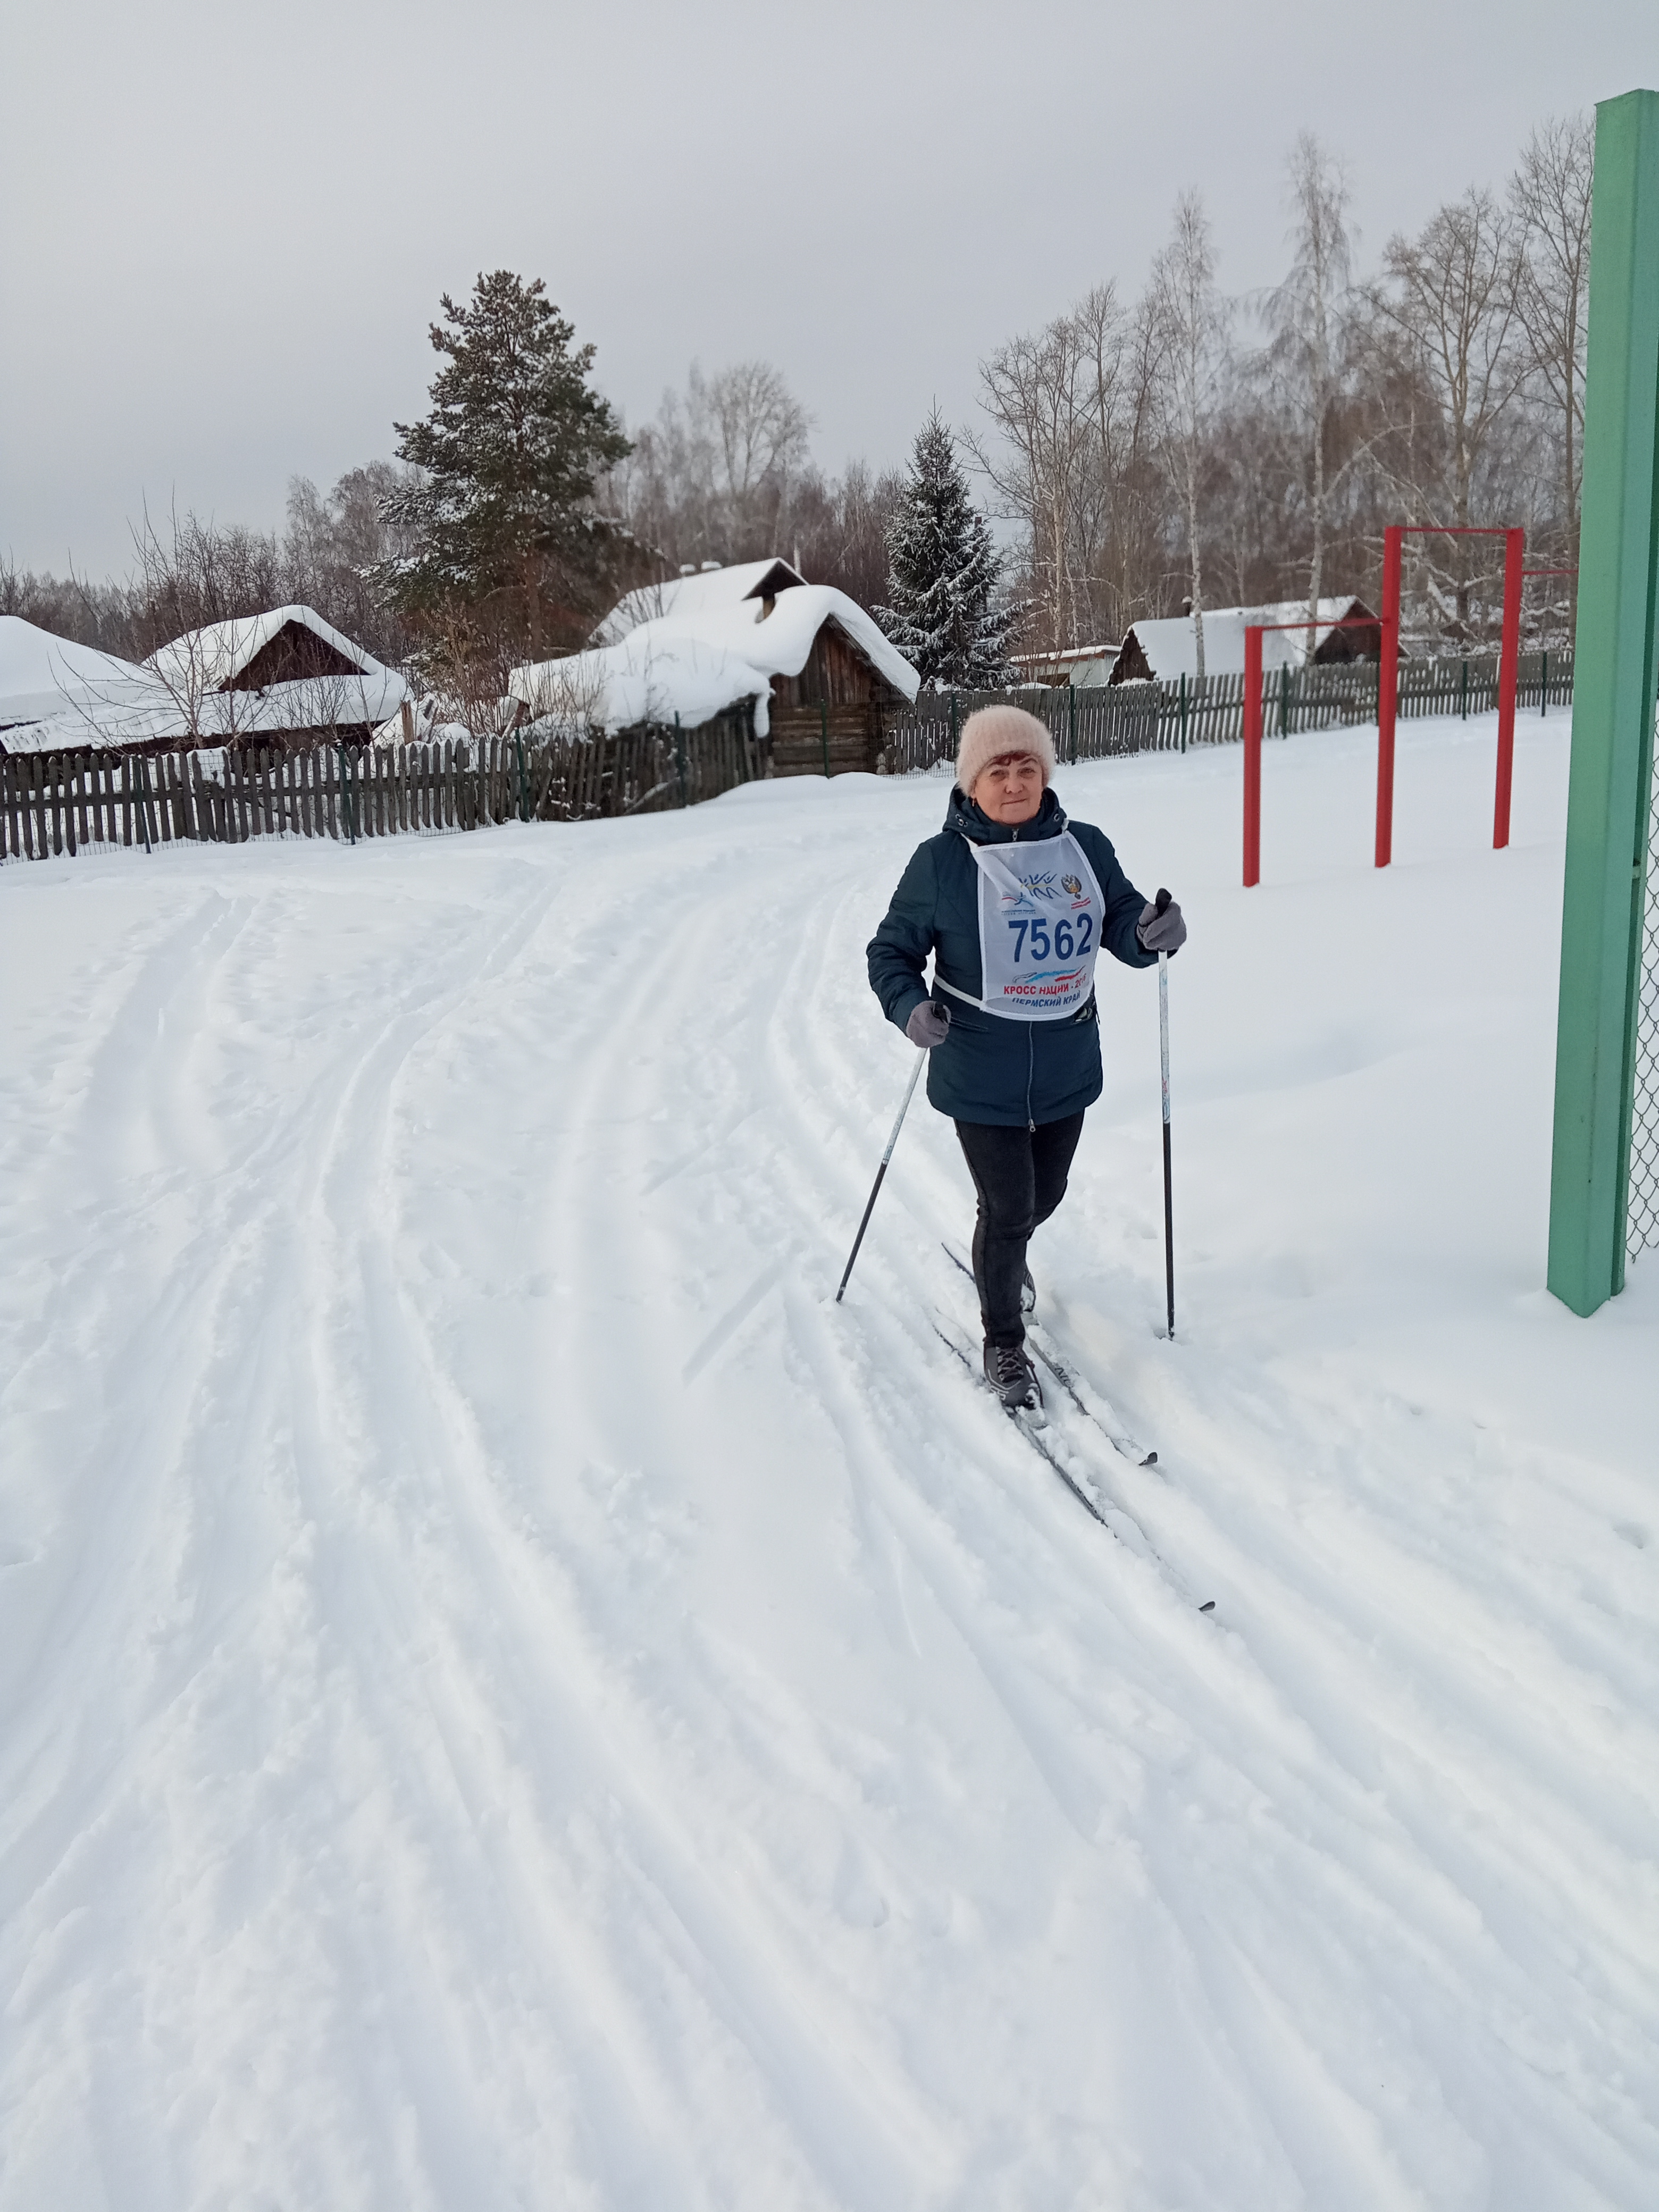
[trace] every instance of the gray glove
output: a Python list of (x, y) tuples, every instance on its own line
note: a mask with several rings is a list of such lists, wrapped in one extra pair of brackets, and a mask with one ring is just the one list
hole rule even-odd
[(905, 1033), (912, 1042), (922, 1050), (929, 1050), (944, 1042), (950, 1030), (951, 1016), (948, 1006), (931, 1000), (919, 1002), (907, 1020)]
[(1174, 954), (1186, 940), (1188, 933), (1180, 907), (1166, 890), (1160, 890), (1156, 902), (1146, 904), (1136, 925), (1136, 936), (1144, 951)]

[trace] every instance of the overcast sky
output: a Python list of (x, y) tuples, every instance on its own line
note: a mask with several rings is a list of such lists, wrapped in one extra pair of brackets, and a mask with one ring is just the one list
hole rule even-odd
[(819, 462), (898, 460), (933, 398), (960, 423), (974, 414), (976, 362), (1006, 336), (1042, 322), (1106, 276), (1135, 291), (1185, 185), (1206, 195), (1230, 292), (1273, 282), (1284, 261), (1283, 161), (1297, 131), (1311, 127), (1349, 164), (1364, 259), (1473, 181), (1502, 184), (1532, 123), (1659, 80), (1659, 0), (1401, 0), (1346, 10), (1311, 0), (962, 0), (790, 6), (786, 0), (471, 0), (466, 7), (298, 0), (282, 10), (222, 0), (9, 0), (0, 72), (0, 550), (26, 568), (125, 571), (143, 501), (270, 527), (297, 471), (325, 489), (348, 467), (393, 451), (392, 422), (420, 414), (434, 363), (426, 334), (443, 290), (461, 296), (482, 268), (537, 275), (597, 352), (599, 386), (636, 422), (689, 368), (760, 356), (777, 363), (811, 411)]

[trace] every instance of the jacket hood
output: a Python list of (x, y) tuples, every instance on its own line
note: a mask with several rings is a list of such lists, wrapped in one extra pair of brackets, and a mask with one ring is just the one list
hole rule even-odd
[(993, 822), (959, 787), (953, 787), (944, 825), (944, 830), (963, 836), (975, 844), (986, 844), (1030, 842), (1058, 836), (1066, 829), (1067, 818), (1052, 787), (1046, 787), (1038, 811), (1029, 822), (1012, 825)]

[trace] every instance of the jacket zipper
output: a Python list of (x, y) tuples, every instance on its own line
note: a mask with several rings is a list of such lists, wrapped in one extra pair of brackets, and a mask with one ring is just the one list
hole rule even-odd
[[(1034, 1079), (1034, 1057), (1035, 1024), (1027, 1024), (1028, 1049), (1028, 1075), (1027, 1093), (1028, 1133), (1035, 1134), (1036, 1127), (1032, 1112), (1031, 1092)], [(1011, 842), (1018, 842), (1020, 833), (1018, 826), (1012, 828)]]

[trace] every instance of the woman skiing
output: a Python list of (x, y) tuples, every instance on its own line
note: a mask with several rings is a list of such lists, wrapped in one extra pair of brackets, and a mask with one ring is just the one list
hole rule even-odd
[[(867, 951), (869, 980), (887, 1018), (929, 1053), (929, 1103), (953, 1119), (979, 1201), (971, 1254), (982, 1315), (985, 1376), (1010, 1409), (1041, 1407), (1042, 1391), (1025, 1348), (1021, 1306), (1030, 1236), (1060, 1204), (1086, 1110), (1103, 1088), (1092, 968), (1102, 948), (1131, 967), (1148, 967), (1186, 940), (1181, 908), (1171, 902), (1161, 914), (1128, 882), (1109, 841), (1094, 825), (1070, 822), (1049, 786), (1056, 763), (1048, 731), (1024, 709), (998, 704), (972, 713), (963, 726), (945, 829), (916, 848)], [(929, 952), (935, 956), (932, 991), (923, 974)]]

